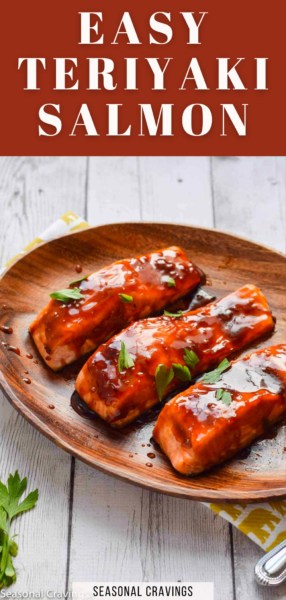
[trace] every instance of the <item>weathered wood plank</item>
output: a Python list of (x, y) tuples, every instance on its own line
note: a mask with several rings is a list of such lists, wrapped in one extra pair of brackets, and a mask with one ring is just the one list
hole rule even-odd
[(110, 223), (114, 222), (135, 221), (140, 220), (140, 194), (139, 183), (138, 160), (136, 157), (89, 157), (88, 182), (88, 194), (87, 213), (89, 222), (95, 225)]
[(0, 157), (0, 191), (1, 213), (0, 228), (1, 250), (1, 259), (2, 263), (18, 252), (34, 237), (42, 230), (48, 226), (63, 213), (70, 210), (83, 214), (85, 208), (86, 158), (72, 158), (54, 157), (48, 158), (16, 157), (8, 158)]
[(262, 587), (255, 583), (254, 576), (254, 568), (256, 563), (262, 556), (262, 550), (242, 533), (238, 530), (234, 529), (234, 553), (235, 575), (235, 582), (236, 596), (237, 600), (274, 600), (285, 600), (286, 594), (286, 585), (273, 589)]
[(75, 481), (70, 581), (89, 581), (93, 580), (110, 581), (141, 581), (170, 581), (183, 580), (214, 581), (221, 600), (230, 600), (232, 596), (232, 583), (229, 571), (230, 567), (230, 555), (228, 535), (228, 527), (222, 519), (216, 517), (202, 505), (149, 492), (115, 480), (77, 462)]
[(212, 183), (210, 175), (210, 160), (206, 157), (146, 157), (139, 159), (139, 168), (141, 188), (142, 218), (145, 220), (178, 223), (210, 227), (213, 225), (212, 193)]
[(285, 250), (285, 199), (286, 195), (285, 168), (285, 159), (281, 157), (218, 157), (212, 159), (212, 175), (215, 209), (215, 224), (217, 228), (243, 236), (281, 251)]
[[(39, 488), (40, 495), (38, 507), (15, 523), (15, 530), (19, 535), (19, 557), (15, 560), (18, 576), (13, 592), (27, 592), (53, 589), (60, 592), (64, 592), (66, 572), (69, 510), (71, 458), (39, 434), (15, 412), (1, 393), (0, 406), (1, 415), (0, 426), (1, 478), (6, 478), (9, 473), (18, 469), (22, 476), (28, 475), (29, 486)], [(83, 212), (85, 199), (86, 159), (46, 158), (0, 158), (0, 203), (1, 207), (0, 236), (1, 259), (3, 262), (10, 258), (62, 213), (69, 210)]]

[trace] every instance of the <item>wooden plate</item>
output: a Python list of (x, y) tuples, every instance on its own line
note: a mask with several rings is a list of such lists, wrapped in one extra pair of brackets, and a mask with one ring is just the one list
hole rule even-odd
[[(5, 273), (0, 283), (0, 324), (14, 328), (12, 334), (0, 333), (1, 372), (1, 384), (13, 406), (39, 430), (59, 446), (91, 465), (113, 475), (157, 491), (198, 500), (213, 501), (225, 500), (252, 501), (286, 496), (286, 427), (281, 425), (273, 439), (261, 440), (253, 446), (248, 457), (240, 457), (202, 476), (188, 478), (177, 474), (158, 448), (150, 441), (156, 410), (149, 414), (148, 418), (119, 432), (112, 430), (98, 418), (91, 420), (76, 414), (70, 403), (77, 368), (68, 368), (59, 374), (52, 373), (41, 361), (27, 332), (29, 324), (39, 310), (49, 300), (49, 291), (63, 287), (74, 278), (76, 265), (81, 264), (84, 273), (89, 273), (117, 259), (143, 253), (173, 244), (181, 245), (187, 253), (207, 274), (207, 289), (219, 298), (246, 283), (254, 283), (262, 288), (277, 319), (276, 330), (270, 341), (264, 340), (261, 345), (286, 341), (286, 256), (239, 238), (215, 231), (167, 224), (142, 224), (136, 223), (104, 226), (81, 231), (42, 245), (23, 257)], [(19, 349), (20, 355), (8, 349), (7, 343)], [(25, 381), (26, 377), (31, 380), (30, 384)]]

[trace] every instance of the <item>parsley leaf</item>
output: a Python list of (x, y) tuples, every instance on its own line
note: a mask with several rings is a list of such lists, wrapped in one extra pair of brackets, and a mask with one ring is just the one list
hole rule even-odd
[(171, 368), (165, 367), (167, 366), (163, 364), (159, 364), (156, 369), (155, 375), (156, 385), (157, 390), (159, 399), (161, 401), (168, 386), (170, 384), (174, 377), (174, 371), (172, 367)]
[(184, 350), (184, 360), (186, 364), (187, 365), (192, 369), (199, 363), (199, 359), (197, 355), (193, 350), (188, 350), (190, 349), (186, 348)]
[(218, 389), (216, 392), (216, 399), (218, 400), (220, 400), (227, 406), (231, 405), (232, 399), (231, 393), (223, 389)]
[(178, 318), (182, 316), (183, 314), (183, 312), (181, 311), (176, 312), (178, 313), (173, 313), (169, 312), (166, 310), (164, 310), (164, 315), (170, 317), (174, 318)]
[(231, 363), (227, 360), (229, 359), (224, 359), (218, 366), (217, 368), (212, 371), (208, 373), (203, 377), (202, 382), (210, 384), (213, 384), (217, 382), (220, 378), (222, 373), (226, 370), (231, 366)]
[(161, 280), (163, 283), (167, 283), (167, 286), (170, 287), (176, 287), (176, 283), (174, 279), (174, 278), (171, 277), (167, 275), (163, 275)]
[(33, 508), (38, 500), (38, 490), (29, 493), (21, 503), (20, 500), (27, 487), (27, 478), (21, 479), (17, 470), (14, 475), (10, 474), (6, 486), (0, 481), (0, 590), (4, 587), (8, 587), (16, 581), (16, 573), (13, 564), (12, 558), (18, 555), (18, 547), (14, 539), (10, 537), (10, 528), (12, 520), (18, 515)]
[(124, 342), (121, 342), (121, 348), (118, 359), (118, 368), (119, 372), (121, 372), (134, 366), (134, 362), (131, 356), (127, 350)]
[(27, 487), (27, 477), (21, 480), (17, 470), (14, 476), (10, 474), (8, 480), (8, 495), (2, 504), (2, 505), (11, 520), (17, 515), (30, 509), (34, 506), (37, 501), (38, 497), (38, 489), (32, 492), (26, 496), (25, 500), (20, 503), (19, 502), (20, 499)]
[(6, 519), (7, 521), (7, 516), (6, 512), (2, 506), (0, 506), (0, 530), (7, 532), (7, 526)]
[(75, 287), (75, 288), (68, 289), (64, 289), (51, 293), (50, 296), (51, 298), (62, 302), (66, 302), (72, 300), (79, 300), (83, 298), (84, 298), (84, 296), (81, 292), (79, 288)]
[(191, 374), (189, 369), (188, 366), (183, 365), (178, 363), (173, 363), (172, 367), (173, 367), (175, 377), (177, 377), (180, 381), (184, 382), (191, 381)]
[(120, 299), (125, 303), (129, 303), (133, 302), (133, 296), (122, 293), (120, 293), (118, 294)]
[(221, 400), (223, 395), (224, 391), (223, 389), (218, 389), (216, 392), (215, 396), (217, 400)]
[(73, 281), (69, 284), (71, 286), (82, 282), (83, 281), (88, 279), (89, 275), (85, 275)]

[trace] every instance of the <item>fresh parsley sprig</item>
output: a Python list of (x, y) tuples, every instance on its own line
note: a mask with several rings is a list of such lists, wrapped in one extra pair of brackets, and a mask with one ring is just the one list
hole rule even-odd
[(90, 275), (84, 275), (82, 276), (77, 279), (73, 281), (69, 284), (70, 286), (81, 283), (83, 281), (87, 280), (89, 276)]
[(183, 312), (181, 310), (176, 313), (172, 313), (166, 310), (164, 310), (164, 316), (166, 316), (174, 318), (178, 318), (182, 316), (183, 314)]
[(163, 275), (161, 279), (162, 283), (166, 283), (168, 287), (176, 287), (176, 283), (175, 279), (167, 275)]
[(132, 303), (133, 301), (133, 296), (131, 295), (126, 294), (122, 293), (120, 293), (118, 294), (121, 301), (125, 303)]
[(174, 377), (185, 383), (192, 381), (192, 374), (190, 369), (193, 369), (199, 361), (199, 359), (195, 352), (186, 348), (184, 350), (184, 360), (186, 364), (176, 363), (172, 363), (171, 367), (167, 367), (163, 364), (159, 364), (155, 372), (155, 379), (159, 400), (161, 401), (169, 384), (170, 384)]
[(224, 389), (218, 389), (216, 392), (216, 399), (221, 401), (227, 406), (231, 405), (232, 399), (231, 393)]
[(192, 350), (190, 350), (187, 348), (185, 348), (184, 351), (184, 360), (187, 366), (191, 368), (192, 370), (199, 362), (199, 358), (196, 353)]
[(18, 554), (18, 547), (15, 541), (10, 535), (11, 524), (14, 518), (22, 513), (31, 509), (35, 506), (38, 499), (38, 490), (31, 491), (20, 503), (20, 499), (24, 493), (27, 487), (27, 478), (21, 479), (17, 470), (14, 475), (10, 474), (6, 485), (0, 482), (0, 589), (8, 587), (16, 581), (16, 574), (12, 559)]
[(184, 382), (191, 381), (192, 378), (190, 370), (187, 365), (183, 365), (179, 363), (173, 363), (172, 367), (173, 367), (175, 377), (177, 377), (180, 381)]
[(168, 368), (163, 364), (159, 364), (156, 369), (155, 373), (155, 377), (156, 385), (158, 396), (160, 401), (162, 400), (166, 389), (173, 379), (174, 377), (174, 371), (172, 367)]
[(50, 294), (51, 298), (62, 302), (66, 302), (72, 300), (79, 300), (84, 298), (84, 296), (81, 292), (81, 290), (77, 287), (73, 287), (75, 288), (65, 289), (59, 290)]
[(120, 352), (118, 358), (118, 369), (120, 373), (125, 370), (129, 369), (133, 367), (135, 363), (128, 351), (124, 342), (121, 342), (121, 347)]
[(203, 377), (202, 382), (209, 384), (213, 384), (217, 382), (220, 378), (223, 372), (227, 370), (231, 365), (231, 363), (225, 358), (218, 366), (217, 368), (212, 371), (208, 373)]

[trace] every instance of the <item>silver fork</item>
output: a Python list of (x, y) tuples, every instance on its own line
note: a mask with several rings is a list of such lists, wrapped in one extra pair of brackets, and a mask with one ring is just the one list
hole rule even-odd
[(286, 581), (286, 540), (280, 544), (261, 558), (258, 562), (255, 567), (255, 576), (256, 580), (260, 585), (267, 586), (276, 586)]

